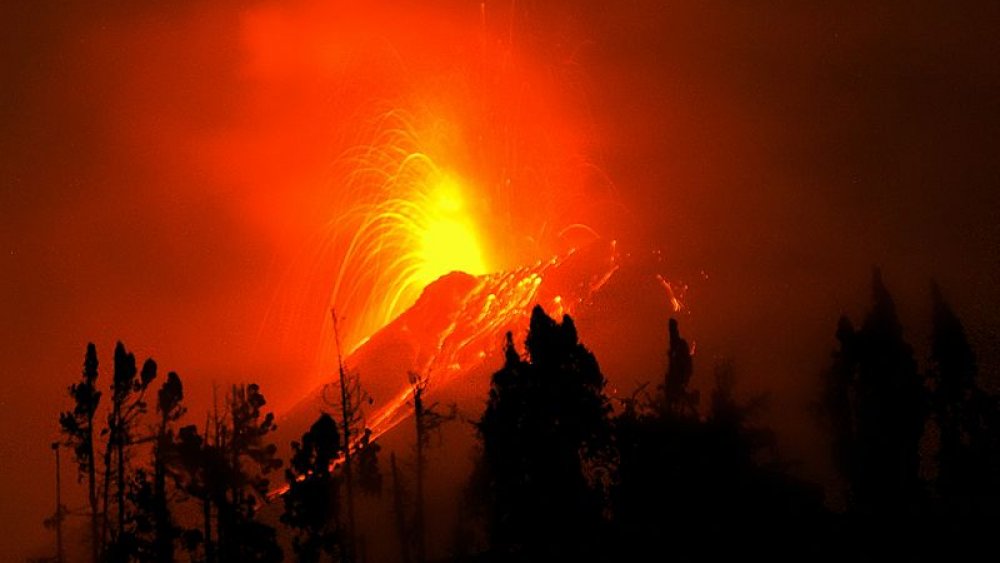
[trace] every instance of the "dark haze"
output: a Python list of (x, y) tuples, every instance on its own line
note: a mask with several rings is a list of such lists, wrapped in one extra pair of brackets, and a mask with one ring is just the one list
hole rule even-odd
[[(930, 313), (929, 282), (934, 277), (965, 324), (985, 375), (994, 379), (1000, 360), (1000, 166), (996, 139), (1000, 137), (1000, 6), (986, 2), (869, 7), (701, 2), (676, 5), (655, 1), (591, 3), (518, 2), (522, 48), (543, 61), (551, 52), (572, 52), (583, 83), (574, 85), (574, 109), (596, 153), (589, 156), (613, 182), (622, 205), (614, 233), (633, 268), (580, 322), (580, 339), (591, 347), (610, 381), (625, 393), (640, 381), (659, 378), (666, 366), (666, 318), (646, 315), (650, 303), (663, 310), (665, 296), (652, 274), (687, 283), (685, 333), (697, 344), (695, 386), (717, 360), (732, 358), (740, 390), (773, 392), (770, 419), (793, 455), (806, 456), (807, 408), (832, 349), (838, 314), (859, 317), (867, 304), (870, 268), (877, 263), (896, 298), (910, 343), (924, 361)], [(86, 342), (95, 341), (105, 366), (116, 339), (184, 376), (196, 420), (210, 403), (212, 382), (257, 380), (277, 409), (289, 405), (313, 384), (296, 379), (312, 358), (260, 338), (282, 274), (326, 217), (311, 204), (322, 185), (338, 115), (338, 94), (353, 95), (343, 76), (312, 78), (307, 69), (264, 75), (248, 70), (247, 13), (274, 10), (302, 19), (314, 3), (222, 2), (139, 5), (129, 2), (25, 2), (0, 5), (0, 366), (4, 374), (0, 403), (0, 481), (4, 530), (0, 559), (14, 560), (39, 551), (52, 539), (41, 523), (53, 510), (51, 443), (67, 385), (79, 375)], [(447, 26), (478, 25), (479, 2), (404, 2), (376, 16), (331, 8), (329, 17), (385, 23), (390, 43), (408, 17)], [(487, 10), (509, 10), (507, 2), (486, 2)], [(621, 341), (635, 341), (636, 352), (621, 351)]]

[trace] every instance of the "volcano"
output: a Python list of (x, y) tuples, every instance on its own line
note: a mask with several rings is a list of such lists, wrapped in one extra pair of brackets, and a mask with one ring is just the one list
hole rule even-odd
[[(475, 276), (461, 272), (451, 272), (430, 283), (412, 306), (364, 341), (342, 360), (345, 370), (358, 375), (363, 387), (372, 398), (372, 406), (367, 409), (366, 424), (376, 439), (410, 415), (412, 408), (408, 401), (411, 395), (410, 374), (417, 374), (427, 381), (430, 396), (485, 397), (489, 383), (488, 374), (499, 367), (505, 334), (512, 331), (517, 342), (523, 340), (532, 308), (539, 304), (553, 317), (571, 314), (588, 304), (593, 296), (610, 280), (619, 267), (615, 241), (598, 240), (583, 248), (574, 250), (565, 255), (507, 272)], [(279, 418), (279, 429), (291, 439), (299, 437), (321, 412), (336, 412), (334, 386), (338, 385), (338, 375), (332, 373), (329, 383), (316, 388)]]

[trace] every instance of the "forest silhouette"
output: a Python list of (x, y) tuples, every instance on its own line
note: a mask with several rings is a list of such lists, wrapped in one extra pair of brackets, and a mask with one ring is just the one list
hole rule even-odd
[[(812, 483), (795, 476), (794, 461), (782, 456), (773, 432), (758, 422), (767, 396), (737, 399), (737, 367), (726, 361), (710, 367), (712, 387), (704, 402), (691, 381), (706, 377), (675, 319), (668, 320), (667, 370), (622, 398), (611, 399), (597, 359), (580, 340), (573, 318), (552, 319), (536, 305), (522, 347), (508, 333), (481, 412), (463, 418), (454, 407), (427, 402), (428, 374), (410, 373), (413, 449), (391, 451), (388, 460), (365, 424), (365, 410), (370, 403), (360, 376), (342, 366), (329, 406), (291, 446), (289, 460), (279, 459), (275, 420), (257, 384), (231, 385), (201, 424), (188, 423), (181, 377), (171, 371), (162, 379), (152, 358), (141, 365), (120, 341), (114, 349), (110, 378), (101, 371), (96, 346), (87, 344), (81, 376), (69, 387), (68, 409), (60, 415), (61, 441), (52, 448), (70, 451), (87, 498), (82, 525), (61, 503), (46, 524), (57, 531), (56, 560), (169, 562), (302, 561), (368, 562), (371, 537), (393, 545), (394, 560), (421, 563), (428, 561), (720, 561), (727, 560), (834, 561), (923, 561), (989, 559), (1000, 509), (1000, 401), (982, 388), (975, 356), (962, 324), (937, 285), (932, 285), (928, 369), (920, 371), (913, 347), (905, 341), (893, 299), (877, 269), (873, 272), (870, 309), (858, 325), (845, 316), (830, 325), (837, 342), (824, 372), (817, 375), (815, 421), (829, 445), (836, 483)], [(427, 458), (436, 450), (445, 450), (441, 428), (470, 422), (477, 440), (473, 470), (461, 487), (458, 522), (448, 550), (430, 549)], [(382, 509), (380, 529), (364, 531), (357, 511)], [(68, 528), (77, 528), (82, 541), (65, 546)], [(830, 490), (841, 490), (843, 503), (828, 502)]]

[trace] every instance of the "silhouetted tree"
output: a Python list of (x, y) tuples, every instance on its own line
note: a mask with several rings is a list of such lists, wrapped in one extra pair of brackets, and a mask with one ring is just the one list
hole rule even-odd
[(931, 291), (933, 308), (931, 346), (931, 369), (929, 375), (932, 387), (932, 405), (939, 431), (939, 442), (937, 487), (943, 495), (969, 499), (982, 484), (982, 477), (976, 478), (975, 473), (988, 467), (978, 458), (984, 436), (983, 420), (979, 419), (977, 405), (984, 397), (976, 382), (977, 369), (975, 357), (968, 343), (962, 324), (944, 299), (938, 286), (934, 284)]
[(171, 371), (158, 393), (156, 407), (158, 418), (152, 435), (148, 437), (131, 437), (131, 443), (152, 443), (152, 471), (140, 467), (127, 474), (125, 526), (114, 545), (109, 558), (121, 560), (159, 562), (169, 562), (174, 560), (174, 542), (180, 533), (173, 522), (168, 496), (166, 482), (168, 462), (174, 457), (173, 431), (171, 425), (183, 415), (184, 409), (181, 403), (183, 396), (182, 384), (176, 373)]
[(130, 508), (126, 511), (124, 529), (110, 549), (109, 559), (119, 561), (130, 561), (151, 562), (161, 560), (154, 543), (156, 526), (154, 508), (156, 503), (153, 480), (145, 468), (139, 468), (128, 474), (126, 487), (126, 499)]
[(693, 373), (693, 361), (690, 348), (686, 340), (681, 337), (676, 319), (670, 318), (668, 325), (669, 338), (668, 367), (663, 389), (664, 393), (664, 405), (668, 413), (680, 417), (696, 418), (699, 398), (698, 392), (690, 390), (688, 386)]
[(859, 530), (858, 545), (868, 556), (901, 558), (914, 557), (917, 551), (906, 538), (914, 533), (918, 516), (925, 502), (920, 474), (920, 447), (928, 412), (927, 395), (910, 346), (906, 343), (893, 299), (883, 283), (880, 271), (875, 268), (872, 278), (872, 305), (860, 329), (855, 329), (847, 318), (840, 318), (836, 334), (839, 345), (833, 356), (833, 365), (825, 377), (823, 407), (829, 425), (835, 465), (847, 484), (848, 514)]
[(169, 372), (166, 380), (159, 390), (157, 396), (157, 411), (159, 418), (155, 438), (153, 455), (154, 459), (153, 486), (150, 501), (150, 507), (154, 528), (153, 550), (158, 562), (169, 562), (174, 560), (174, 542), (179, 532), (173, 521), (169, 506), (166, 481), (169, 463), (175, 456), (174, 434), (171, 425), (179, 420), (187, 410), (181, 403), (183, 399), (183, 385), (178, 375), (174, 372)]
[(511, 335), (507, 335), (504, 366), (493, 375), (487, 407), (478, 424), (491, 503), (491, 542), (499, 553), (518, 553), (528, 557), (594, 556), (593, 549), (601, 532), (605, 507), (605, 494), (613, 452), (609, 420), (610, 406), (604, 392), (605, 380), (594, 357), (579, 341), (573, 320), (566, 315), (559, 325), (536, 306), (532, 312), (526, 343), (528, 360), (521, 359), (514, 346)]
[[(157, 365), (151, 358), (145, 361), (141, 371), (137, 370), (135, 356), (126, 350), (122, 342), (117, 342), (114, 354), (114, 370), (111, 391), (112, 402), (107, 426), (103, 432), (107, 435), (104, 458), (105, 465), (104, 488), (104, 512), (107, 516), (109, 501), (110, 478), (113, 471), (116, 483), (116, 498), (117, 518), (105, 559), (120, 561), (127, 560), (135, 542), (131, 532), (126, 535), (127, 503), (131, 478), (126, 471), (128, 452), (133, 443), (136, 421), (146, 412), (145, 391), (156, 376)], [(105, 529), (109, 519), (105, 516)], [(114, 461), (114, 469), (110, 466)]]
[(873, 305), (859, 332), (858, 383), (859, 387), (857, 415), (860, 461), (862, 465), (856, 479), (858, 500), (862, 509), (885, 515), (912, 508), (919, 491), (919, 446), (926, 418), (926, 407), (922, 380), (919, 376), (911, 347), (905, 342), (892, 298), (882, 281), (880, 270), (873, 273)]
[[(343, 539), (342, 562), (355, 561), (356, 524), (354, 496), (354, 489), (356, 478), (354, 472), (354, 440), (364, 427), (364, 406), (372, 403), (372, 399), (363, 388), (358, 374), (350, 371), (344, 366), (339, 334), (339, 326), (336, 311), (332, 309), (335, 343), (337, 348), (339, 377), (336, 387), (336, 398), (332, 400), (325, 399), (327, 403), (339, 409), (344, 464), (347, 523), (346, 535)], [(332, 383), (324, 387), (324, 398), (328, 397), (326, 392), (333, 387)]]
[(987, 549), (995, 524), (1000, 518), (1000, 436), (1000, 411), (996, 398), (989, 395), (978, 385), (976, 360), (968, 341), (962, 323), (945, 300), (938, 285), (933, 284), (931, 294), (933, 306), (929, 379), (932, 410), (938, 431), (937, 474), (935, 482), (939, 503), (937, 534), (941, 556), (958, 553), (971, 558)]
[(88, 491), (88, 505), (90, 513), (90, 544), (92, 562), (98, 561), (101, 542), (99, 538), (99, 520), (95, 460), (94, 436), (95, 432), (94, 419), (102, 396), (96, 385), (98, 374), (98, 359), (95, 344), (88, 343), (86, 351), (81, 381), (70, 386), (69, 393), (74, 401), (73, 409), (60, 414), (60, 426), (66, 438), (65, 443), (73, 449), (79, 472), (79, 478), (86, 478)]
[[(762, 396), (744, 404), (734, 397), (735, 375), (729, 362), (718, 365), (707, 415), (702, 418), (696, 409), (696, 395), (687, 389), (693, 370), (680, 372), (687, 376), (663, 391), (685, 399), (678, 401), (644, 395), (641, 387), (631, 398), (624, 400), (624, 410), (614, 419), (615, 441), (619, 452), (618, 477), (613, 493), (617, 541), (623, 560), (644, 559), (651, 554), (683, 561), (763, 558), (769, 560), (815, 560), (818, 554), (792, 548), (792, 538), (807, 537), (808, 524), (815, 524), (823, 514), (820, 492), (787, 475), (785, 465), (774, 455), (773, 434), (752, 424), (752, 416), (764, 405)], [(685, 350), (676, 320), (669, 323), (672, 350)], [(774, 530), (781, 530), (782, 538), (773, 538)]]
[(174, 454), (170, 470), (178, 488), (201, 503), (201, 527), (183, 530), (181, 535), (183, 548), (190, 553), (193, 560), (200, 547), (203, 561), (212, 562), (216, 560), (216, 541), (213, 537), (213, 506), (217, 507), (224, 503), (230, 474), (224, 453), (218, 445), (217, 434), (214, 444), (210, 439), (207, 422), (206, 431), (201, 435), (193, 424), (180, 428), (174, 447)]
[(300, 562), (318, 562), (322, 552), (332, 557), (339, 551), (342, 531), (339, 520), (339, 480), (332, 471), (332, 463), (343, 453), (336, 422), (324, 412), (303, 436), (301, 442), (292, 442), (293, 454), (285, 474), (289, 489), (284, 495), (285, 510), (280, 521), (298, 532), (293, 539), (293, 547)]
[(277, 447), (267, 440), (275, 428), (273, 414), (262, 412), (266, 402), (257, 384), (233, 386), (227, 395), (223, 414), (216, 408), (207, 421), (203, 434), (193, 425), (182, 427), (174, 444), (168, 470), (178, 489), (201, 502), (201, 527), (182, 530), (180, 534), (183, 547), (194, 557), (200, 548), (204, 561), (279, 561), (282, 557), (275, 529), (257, 520), (259, 504), (267, 500), (270, 473), (281, 467), (281, 460), (276, 458)]
[[(838, 321), (836, 336), (838, 347), (832, 354), (832, 367), (823, 374), (822, 397), (818, 406), (825, 429), (829, 437), (833, 463), (835, 468), (849, 489), (858, 471), (857, 424), (855, 409), (858, 401), (857, 364), (859, 354), (855, 328), (848, 317), (842, 315)], [(853, 506), (853, 496), (849, 490), (847, 500), (849, 506)]]
[(220, 431), (218, 446), (223, 453), (226, 464), (227, 494), (218, 500), (218, 535), (219, 555), (222, 561), (281, 561), (282, 553), (277, 543), (275, 529), (256, 519), (259, 503), (267, 499), (270, 473), (281, 467), (282, 461), (276, 457), (277, 447), (267, 441), (268, 435), (275, 429), (273, 413), (262, 413), (266, 401), (257, 384), (233, 386), (228, 397), (228, 419)]

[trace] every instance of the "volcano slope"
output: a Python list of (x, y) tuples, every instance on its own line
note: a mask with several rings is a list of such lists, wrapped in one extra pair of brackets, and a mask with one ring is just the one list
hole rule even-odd
[[(618, 270), (618, 256), (615, 242), (600, 240), (564, 256), (506, 272), (477, 276), (456, 272), (445, 275), (428, 285), (414, 305), (370, 337), (342, 360), (344, 371), (357, 375), (371, 400), (365, 407), (365, 424), (377, 439), (412, 414), (412, 376), (416, 375), (428, 381), (428, 398), (480, 406), (489, 389), (489, 374), (500, 366), (505, 334), (512, 331), (516, 343), (523, 340), (532, 308), (540, 304), (552, 317), (559, 318), (585, 307)], [(285, 444), (299, 437), (322, 412), (339, 415), (339, 375), (332, 373), (327, 384), (318, 386), (279, 418), (279, 444)]]

